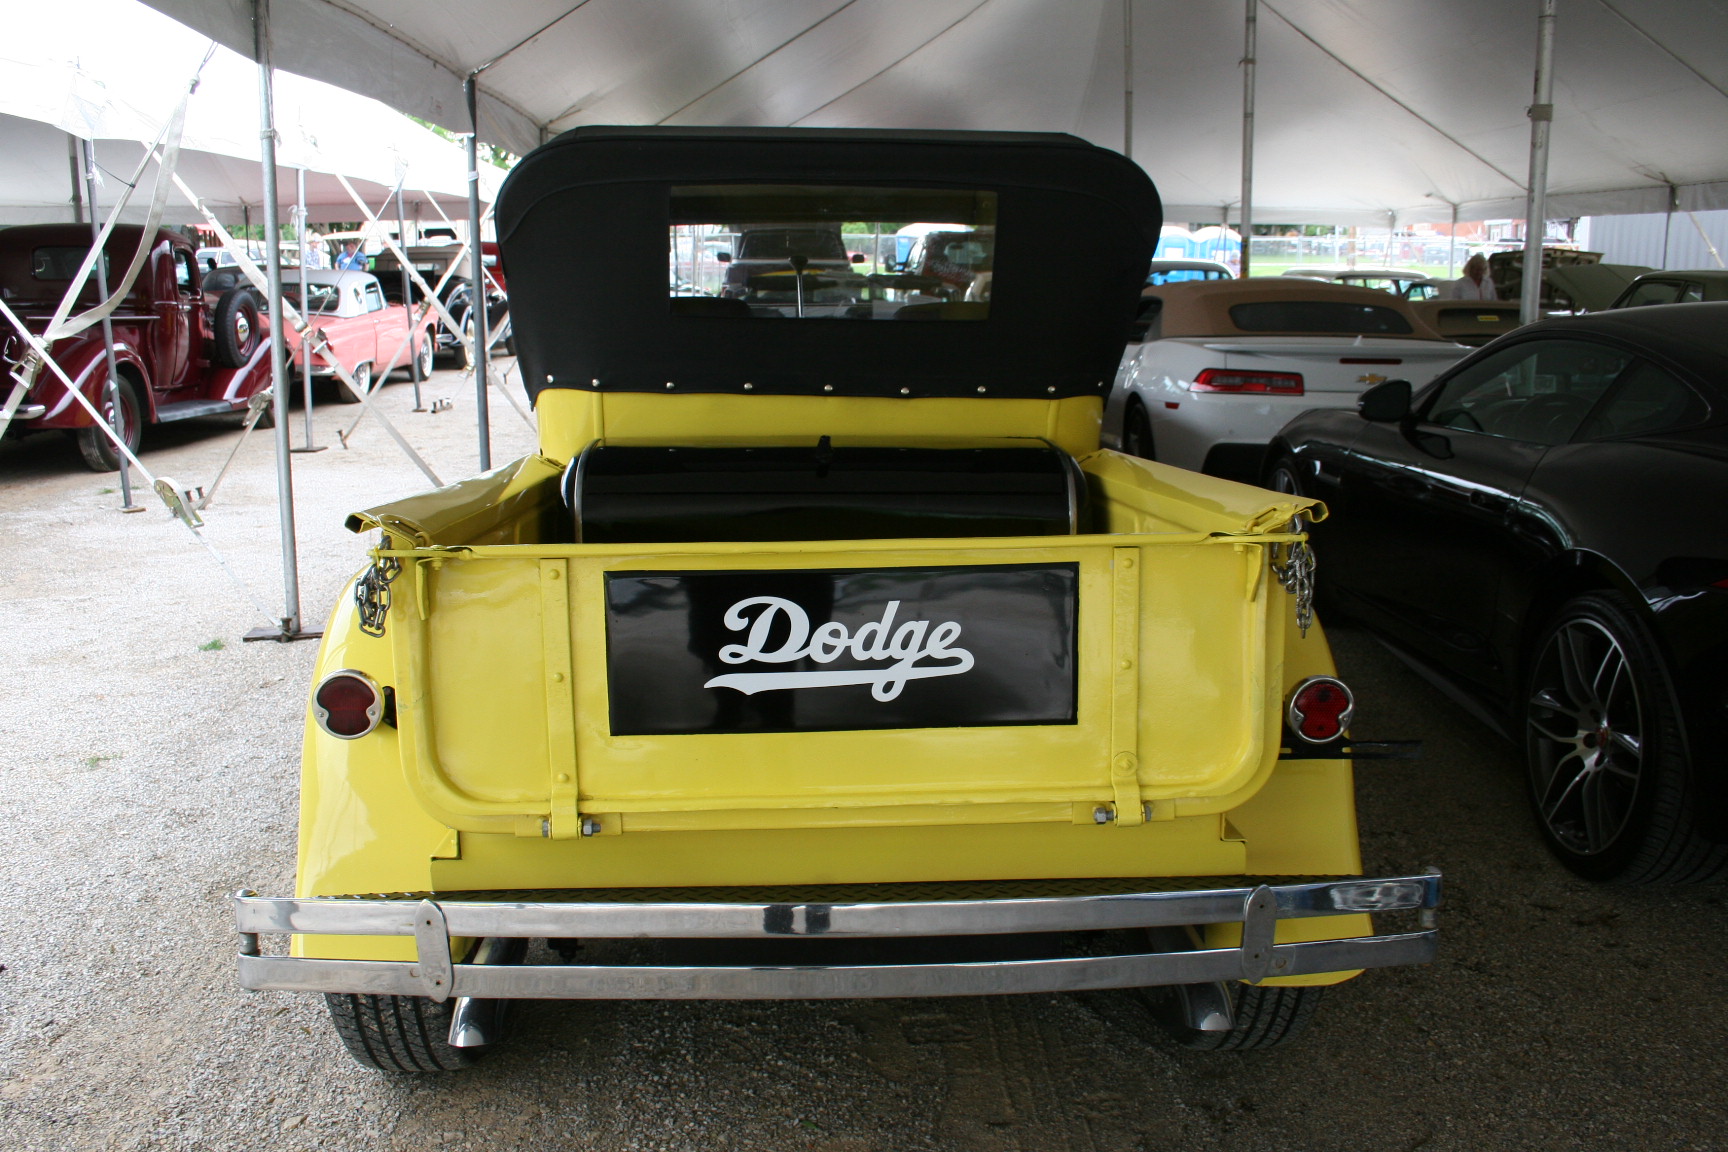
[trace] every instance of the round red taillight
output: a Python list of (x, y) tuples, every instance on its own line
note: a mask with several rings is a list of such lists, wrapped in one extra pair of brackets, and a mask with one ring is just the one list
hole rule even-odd
[(1287, 715), (1289, 728), (1302, 740), (1316, 744), (1330, 742), (1343, 734), (1353, 716), (1354, 702), (1351, 692), (1343, 682), (1333, 677), (1316, 676), (1303, 680), (1291, 695)]
[(325, 732), (342, 739), (354, 739), (365, 735), (375, 729), (382, 718), (384, 707), (383, 695), (376, 683), (362, 672), (344, 669), (328, 675), (318, 686), (313, 697), (313, 714), (318, 724)]

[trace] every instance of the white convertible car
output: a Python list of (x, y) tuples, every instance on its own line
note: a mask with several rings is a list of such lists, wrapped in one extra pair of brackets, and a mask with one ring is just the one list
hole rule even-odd
[(1105, 419), (1105, 443), (1131, 454), (1194, 470), (1251, 482), (1259, 480), (1266, 444), (1288, 420), (1307, 409), (1353, 407), (1360, 392), (1386, 379), (1407, 379), (1419, 387), (1470, 350), (1438, 336), (1398, 297), (1373, 289), (1347, 287), (1296, 277), (1173, 283), (1145, 289), (1163, 302), (1142, 342), (1129, 344), (1109, 398)]

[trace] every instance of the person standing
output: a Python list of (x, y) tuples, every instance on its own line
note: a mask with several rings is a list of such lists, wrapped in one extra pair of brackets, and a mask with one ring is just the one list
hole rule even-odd
[(359, 250), (358, 241), (351, 239), (343, 240), (343, 246), (341, 254), (336, 258), (335, 267), (339, 270), (365, 270), (367, 266), (367, 259)]
[(1454, 300), (1476, 300), (1491, 301), (1497, 299), (1497, 289), (1489, 274), (1488, 259), (1478, 252), (1470, 257), (1463, 266), (1464, 275), (1454, 282), (1450, 289), (1448, 298)]

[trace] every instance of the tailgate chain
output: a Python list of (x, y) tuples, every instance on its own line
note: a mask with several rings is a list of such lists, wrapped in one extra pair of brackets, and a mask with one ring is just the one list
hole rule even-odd
[(1299, 540), (1288, 545), (1287, 559), (1281, 564), (1278, 559), (1279, 549), (1275, 545), (1271, 566), (1282, 587), (1296, 597), (1296, 621), (1303, 638), (1313, 622), (1313, 600), (1316, 563), (1313, 553), (1306, 540)]
[(391, 603), (390, 584), (400, 573), (402, 566), (400, 560), (394, 557), (380, 557), (375, 555), (373, 563), (356, 583), (354, 595), (359, 614), (358, 627), (363, 634), (382, 638), (385, 633), (385, 622)]

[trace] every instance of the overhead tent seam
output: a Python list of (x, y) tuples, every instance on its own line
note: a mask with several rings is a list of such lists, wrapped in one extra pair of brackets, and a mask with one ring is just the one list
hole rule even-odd
[[(840, 5), (813, 23), (805, 27), (705, 91), (656, 121), (657, 125), (664, 125), (673, 118), (728, 86), (734, 81), (746, 74), (853, 6), (858, 0), (845, 0)], [(571, 108), (547, 124), (548, 128), (571, 113)]]
[(1523, 190), (1526, 184), (1509, 174), (1384, 88), (1323, 44), (1276, 8), (1270, 0), (1261, 0), (1265, 8), (1310, 44), (1384, 98), (1469, 156), (1481, 163), (1503, 179)]
[(1598, 0), (1605, 9), (1630, 27), (1648, 42), (1695, 76), (1699, 80), (1728, 100), (1728, 90), (1712, 80), (1666, 44), (1622, 12), (1611, 0)]
[(796, 126), (865, 87), (932, 45), (990, 3), (990, 0), (979, 0), (979, 2), (955, 20), (892, 62), (871, 75), (808, 112), (789, 122), (789, 126)]

